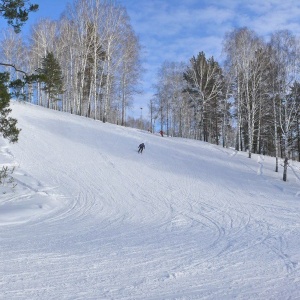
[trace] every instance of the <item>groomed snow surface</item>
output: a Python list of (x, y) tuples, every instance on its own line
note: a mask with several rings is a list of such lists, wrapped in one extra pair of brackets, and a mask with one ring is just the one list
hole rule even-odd
[[(282, 182), (282, 165), (278, 173), (274, 172), (275, 163), (274, 158), (254, 154), (252, 159), (247, 158), (247, 154), (198, 141), (178, 138), (164, 137), (144, 131), (118, 126), (22, 103), (13, 102), (11, 108), (21, 130), (18, 144), (10, 144), (0, 137), (0, 165), (16, 166), (14, 177), (17, 184), (13, 192), (9, 187), (0, 186), (0, 299), (183, 299), (300, 299), (300, 163), (292, 162), (288, 170), (288, 182)], [(141, 155), (137, 153), (137, 147), (143, 141), (147, 147)]]

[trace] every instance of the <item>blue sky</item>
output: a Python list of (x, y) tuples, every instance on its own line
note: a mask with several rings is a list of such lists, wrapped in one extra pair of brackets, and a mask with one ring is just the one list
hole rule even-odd
[(269, 34), (279, 29), (288, 29), (300, 37), (300, 1), (295, 0), (200, 0), (120, 0), (121, 4), (127, 8), (134, 29), (139, 36), (141, 43), (144, 47), (143, 60), (147, 72), (144, 77), (144, 85), (146, 92), (142, 99), (148, 101), (154, 92), (150, 87), (154, 83), (158, 69), (165, 60), (188, 62), (193, 55), (197, 55), (200, 51), (204, 51), (207, 57), (214, 56), (218, 61), (222, 61), (222, 45), (225, 34), (236, 28), (246, 26), (268, 39)]
[[(136, 97), (132, 114), (136, 116), (140, 114), (140, 106), (146, 109), (142, 111), (147, 112), (147, 105), (154, 92), (152, 88), (158, 70), (164, 61), (188, 62), (193, 55), (197, 55), (200, 51), (204, 51), (207, 57), (214, 56), (216, 60), (222, 61), (222, 44), (225, 33), (235, 28), (246, 26), (267, 39), (270, 33), (280, 29), (290, 29), (295, 35), (300, 37), (300, 0), (294, 0), (191, 0), (120, 0), (115, 2), (125, 7), (130, 17), (132, 25), (143, 47), (142, 59), (145, 70), (142, 83), (144, 94)], [(68, 3), (72, 3), (72, 0), (31, 0), (31, 2), (39, 4), (40, 8), (38, 12), (31, 15), (30, 20), (24, 29), (26, 31), (38, 18), (45, 18), (58, 19)]]

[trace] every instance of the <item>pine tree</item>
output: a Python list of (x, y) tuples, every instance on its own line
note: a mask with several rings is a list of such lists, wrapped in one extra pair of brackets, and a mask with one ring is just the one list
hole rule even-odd
[(22, 30), (21, 29), (22, 25), (28, 20), (28, 16), (30, 12), (34, 12), (38, 10), (38, 5), (36, 4), (30, 4), (28, 0), (1, 0), (0, 3), (0, 15), (1, 15), (6, 19), (7, 19), (8, 24), (12, 26), (17, 34), (18, 33)]
[[(222, 74), (222, 70), (218, 63), (214, 59), (213, 57), (206, 59), (204, 52), (200, 52), (197, 57), (193, 57), (190, 61), (190, 65), (187, 70), (183, 75), (187, 85), (185, 92), (187, 92), (189, 96), (191, 104), (195, 109), (194, 121), (196, 125), (196, 136), (201, 140), (207, 141), (211, 140), (211, 136), (214, 135), (215, 140), (218, 144), (219, 129), (220, 125), (212, 131), (211, 123), (212, 125), (214, 122), (214, 127), (216, 127), (216, 121), (211, 118), (217, 110), (219, 110), (221, 98), (220, 97), (224, 88), (224, 83)], [(212, 110), (214, 105), (214, 111)], [(217, 123), (221, 123), (218, 120)]]
[(59, 100), (58, 96), (62, 94), (63, 94), (63, 80), (61, 68), (58, 61), (54, 56), (53, 52), (48, 52), (45, 58), (43, 59), (42, 64), (42, 68), (38, 69), (39, 77), (40, 81), (44, 84), (43, 89), (47, 94), (48, 96), (48, 102), (47, 107), (50, 108), (50, 103), (57, 102), (55, 101)]
[[(9, 83), (9, 73), (5, 72), (0, 72), (0, 134), (5, 138), (14, 143), (18, 141), (18, 135), (20, 131), (16, 126), (17, 120), (13, 118), (8, 116), (12, 110), (9, 107), (11, 96), (8, 91), (8, 86), (12, 87), (17, 84), (19, 86), (23, 84), (19, 82), (13, 84)], [(31, 4), (26, 0), (0, 0), (0, 14), (3, 18), (7, 19), (8, 24), (11, 25), (16, 33), (20, 32), (22, 25), (26, 22), (28, 18), (28, 14), (31, 12), (37, 11), (39, 5)], [(20, 72), (26, 75), (24, 71), (17, 69), (13, 63), (1, 62), (0, 61), (0, 65), (5, 66), (9, 66), (14, 68), (16, 72)]]
[[(8, 86), (12, 85), (9, 82), (9, 72), (0, 72), (0, 135), (7, 139), (11, 142), (14, 143), (18, 141), (18, 137), (20, 130), (16, 126), (17, 120), (9, 116), (11, 110), (9, 107), (10, 103), (11, 95), (8, 91)], [(8, 24), (11, 25), (16, 33), (20, 32), (22, 25), (27, 21), (29, 12), (37, 11), (39, 5), (33, 5), (29, 3), (28, 4), (28, 0), (0, 0), (0, 16), (1, 16), (8, 20)], [(0, 61), (0, 65), (5, 66), (9, 66), (15, 69), (16, 72), (20, 72), (28, 76), (24, 71), (17, 69), (13, 63), (1, 62)], [(6, 177), (7, 167), (3, 167), (2, 171), (0, 173), (0, 181), (2, 184)], [(19, 86), (24, 84), (19, 81), (14, 83), (13, 85), (17, 85)]]
[(11, 110), (9, 107), (10, 99), (11, 96), (8, 92), (7, 86), (9, 81), (9, 73), (5, 72), (7, 73), (0, 73), (0, 132), (4, 138), (7, 138), (10, 142), (14, 143), (18, 141), (18, 135), (20, 131), (21, 130), (16, 127), (17, 121), (17, 120), (13, 118), (7, 116), (10, 114)]

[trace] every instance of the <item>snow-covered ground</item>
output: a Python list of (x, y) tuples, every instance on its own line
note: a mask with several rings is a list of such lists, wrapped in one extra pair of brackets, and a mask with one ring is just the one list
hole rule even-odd
[[(13, 175), (17, 184), (14, 191), (6, 187), (0, 187), (0, 299), (235, 299), (300, 299), (300, 164), (293, 162), (288, 171), (288, 182), (282, 182), (282, 166), (279, 173), (274, 173), (275, 159), (255, 154), (252, 159), (247, 158), (247, 154), (194, 140), (163, 137), (135, 129), (131, 129), (26, 104), (12, 103), (13, 115), (22, 129), (18, 144), (9, 144), (0, 137), (0, 164), (17, 167)], [(143, 154), (137, 154), (137, 147), (142, 141), (147, 146)]]

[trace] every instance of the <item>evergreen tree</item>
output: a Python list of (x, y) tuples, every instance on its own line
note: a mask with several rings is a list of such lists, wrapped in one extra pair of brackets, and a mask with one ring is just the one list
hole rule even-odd
[(222, 91), (224, 88), (224, 82), (222, 74), (222, 70), (218, 63), (214, 59), (213, 57), (206, 59), (204, 52), (200, 52), (197, 57), (193, 57), (190, 61), (190, 65), (187, 70), (183, 75), (187, 85), (185, 90), (188, 94), (190, 99), (191, 105), (195, 109), (194, 120), (195, 124), (196, 138), (206, 141), (211, 141), (212, 137), (217, 144), (219, 138), (221, 125), (220, 120), (217, 120), (215, 114), (219, 110)]
[(38, 5), (36, 4), (32, 4), (27, 0), (1, 0), (0, 3), (0, 15), (2, 15), (14, 29), (16, 33), (20, 33), (22, 25), (28, 20), (28, 16), (30, 12), (34, 12), (38, 10)]
[(39, 77), (40, 81), (44, 84), (43, 89), (47, 94), (48, 96), (48, 102), (47, 107), (50, 108), (50, 103), (57, 102), (55, 101), (59, 100), (58, 96), (62, 94), (64, 92), (63, 89), (63, 80), (61, 68), (59, 63), (52, 52), (48, 52), (45, 58), (43, 59), (42, 64), (42, 68), (38, 69)]
[(9, 73), (5, 72), (6, 73), (0, 73), (0, 132), (4, 138), (7, 138), (10, 142), (14, 142), (13, 143), (18, 141), (18, 135), (20, 131), (21, 130), (16, 127), (17, 121), (17, 120), (8, 116), (11, 111), (9, 107), (10, 97), (11, 97), (9, 93), (8, 92), (7, 86), (9, 81)]
[[(16, 128), (17, 120), (8, 116), (10, 114), (11, 110), (9, 106), (11, 95), (8, 91), (9, 81), (9, 73), (5, 72), (0, 72), (0, 134), (11, 142), (17, 142), (20, 129)], [(20, 32), (22, 25), (26, 22), (28, 18), (28, 14), (31, 12), (37, 11), (38, 5), (29, 3), (28, 0), (0, 0), (0, 16), (4, 17), (13, 28), (16, 33)], [(26, 75), (24, 71), (17, 69), (14, 64), (0, 62), (0, 65), (13, 67), (16, 72), (20, 72)], [(18, 82), (18, 86), (21, 86), (20, 82)]]

